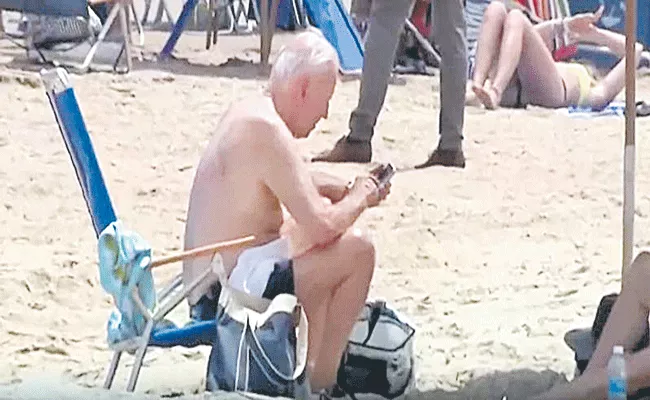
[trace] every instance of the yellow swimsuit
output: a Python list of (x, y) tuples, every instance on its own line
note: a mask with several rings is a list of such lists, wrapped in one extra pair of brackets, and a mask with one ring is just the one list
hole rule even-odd
[[(596, 82), (586, 66), (576, 63), (562, 63), (557, 64), (574, 75), (578, 78), (579, 92), (580, 92), (577, 106), (581, 107), (588, 106), (587, 102), (590, 89), (594, 86)], [(566, 83), (563, 82), (565, 86), (566, 91)]]

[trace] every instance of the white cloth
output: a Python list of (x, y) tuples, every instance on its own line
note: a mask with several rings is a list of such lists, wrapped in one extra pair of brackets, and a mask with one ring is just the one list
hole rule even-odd
[(240, 255), (235, 266), (230, 275), (229, 280), (230, 285), (234, 288), (242, 291), (252, 296), (262, 297), (267, 285), (270, 276), (273, 271), (276, 262), (287, 260), (289, 257), (289, 244), (287, 238), (280, 238), (266, 244), (256, 247), (244, 250)]

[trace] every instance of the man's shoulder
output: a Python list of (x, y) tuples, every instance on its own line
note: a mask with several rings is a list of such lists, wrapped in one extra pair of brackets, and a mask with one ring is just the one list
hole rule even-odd
[(251, 109), (243, 110), (233, 122), (237, 127), (236, 129), (241, 139), (249, 140), (255, 143), (267, 143), (270, 141), (282, 140), (291, 136), (290, 132), (279, 116), (273, 112), (266, 110), (255, 110), (252, 106)]

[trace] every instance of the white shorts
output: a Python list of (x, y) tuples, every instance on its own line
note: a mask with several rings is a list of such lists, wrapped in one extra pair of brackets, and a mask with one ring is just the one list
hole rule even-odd
[(229, 280), (230, 285), (239, 290), (243, 291), (251, 296), (262, 297), (266, 290), (270, 277), (276, 268), (276, 264), (286, 262), (289, 258), (289, 244), (287, 238), (280, 238), (265, 244), (257, 247), (245, 249), (240, 255), (235, 266), (230, 275)]

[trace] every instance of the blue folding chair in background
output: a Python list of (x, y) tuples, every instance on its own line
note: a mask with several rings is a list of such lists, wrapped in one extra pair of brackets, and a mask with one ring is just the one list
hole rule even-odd
[(255, 240), (252, 236), (198, 248), (156, 260), (152, 260), (150, 247), (137, 233), (127, 230), (117, 216), (109, 194), (88, 132), (67, 72), (61, 68), (41, 71), (41, 77), (52, 109), (71, 160), (85, 200), (98, 241), (100, 278), (101, 285), (114, 299), (116, 309), (109, 318), (107, 330), (108, 344), (114, 352), (103, 387), (110, 388), (123, 352), (135, 353), (135, 360), (126, 388), (128, 392), (134, 390), (146, 351), (148, 347), (169, 348), (179, 346), (189, 348), (201, 345), (211, 345), (216, 333), (216, 324), (214, 320), (194, 321), (180, 327), (164, 319), (171, 311), (185, 299), (188, 293), (210, 274), (211, 270), (207, 270), (195, 281), (184, 287), (180, 274), (156, 294), (151, 270), (158, 266), (205, 254), (215, 254), (224, 249), (248, 244)]

